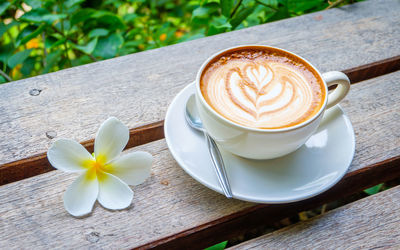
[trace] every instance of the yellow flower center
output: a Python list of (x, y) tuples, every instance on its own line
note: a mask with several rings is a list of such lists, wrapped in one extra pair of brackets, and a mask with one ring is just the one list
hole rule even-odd
[(101, 155), (98, 155), (95, 160), (88, 160), (83, 163), (83, 166), (88, 169), (87, 178), (92, 180), (97, 177), (99, 180), (105, 178), (105, 176), (102, 172), (106, 170), (107, 165), (105, 165), (106, 161), (106, 157)]
[(107, 160), (105, 156), (103, 155), (99, 155), (95, 157), (97, 163), (101, 165), (105, 165), (105, 164)]
[(100, 163), (96, 161), (92, 161), (91, 164), (91, 168), (94, 168), (96, 171), (102, 169), (103, 165)]

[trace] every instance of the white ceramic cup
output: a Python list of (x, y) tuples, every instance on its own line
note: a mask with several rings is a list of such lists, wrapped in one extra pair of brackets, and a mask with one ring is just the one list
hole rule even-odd
[[(290, 153), (301, 147), (316, 130), (320, 123), (325, 110), (330, 108), (340, 102), (347, 94), (350, 88), (350, 80), (344, 73), (337, 71), (333, 71), (322, 74), (310, 63), (302, 57), (288, 51), (278, 48), (268, 46), (256, 45), (244, 45), (226, 49), (215, 54), (205, 61), (199, 70), (195, 81), (196, 89), (196, 102), (200, 117), (206, 130), (213, 139), (217, 142), (219, 146), (228, 151), (239, 156), (252, 159), (270, 159), (280, 157)], [(222, 116), (218, 113), (207, 103), (200, 90), (200, 81), (203, 71), (212, 59), (228, 51), (239, 48), (246, 48), (244, 47), (269, 48), (283, 51), (303, 60), (308, 66), (313, 67), (324, 83), (326, 96), (321, 108), (317, 114), (305, 121), (294, 126), (278, 129), (261, 129), (246, 127), (231, 121)], [(328, 87), (334, 85), (338, 85), (335, 90), (328, 94)]]

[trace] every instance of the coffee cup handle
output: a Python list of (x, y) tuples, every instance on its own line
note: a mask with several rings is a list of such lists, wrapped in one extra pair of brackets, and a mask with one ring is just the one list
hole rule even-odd
[(344, 73), (337, 71), (331, 71), (322, 74), (322, 77), (328, 87), (335, 85), (337, 85), (336, 89), (332, 91), (332, 92), (328, 94), (328, 100), (327, 104), (326, 109), (328, 109), (340, 102), (347, 94), (349, 92), (350, 86), (350, 81), (348, 77)]

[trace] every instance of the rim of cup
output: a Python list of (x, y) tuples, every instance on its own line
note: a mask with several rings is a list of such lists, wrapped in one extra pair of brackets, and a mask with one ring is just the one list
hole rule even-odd
[[(298, 55), (294, 53), (278, 47), (264, 45), (254, 44), (245, 45), (235, 46), (216, 52), (205, 61), (200, 68), (197, 73), (195, 82), (197, 95), (202, 103), (207, 109), (210, 112), (216, 117), (225, 122), (237, 128), (250, 131), (259, 132), (264, 132), (273, 133), (289, 131), (295, 130), (306, 126), (311, 123), (319, 117), (325, 110), (328, 98), (328, 90), (327, 85), (318, 69), (312, 65), (309, 61)], [(310, 67), (315, 70), (322, 81), (325, 89), (325, 97), (322, 105), (317, 113), (313, 116), (305, 121), (293, 126), (281, 128), (273, 129), (268, 129), (254, 128), (241, 125), (234, 122), (226, 118), (214, 110), (207, 102), (201, 92), (200, 85), (200, 79), (205, 68), (209, 63), (212, 60), (218, 56), (228, 51), (236, 49), (245, 48), (248, 47), (256, 47), (269, 49), (273, 49), (285, 52), (294, 56), (304, 61), (306, 65)]]

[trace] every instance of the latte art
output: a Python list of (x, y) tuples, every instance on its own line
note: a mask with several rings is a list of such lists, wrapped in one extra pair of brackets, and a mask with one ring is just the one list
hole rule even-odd
[(261, 57), (250, 59), (234, 58), (226, 61), (222, 64), (216, 64), (209, 68), (202, 77), (202, 92), (207, 102), (219, 113), (230, 120), (244, 126), (258, 128), (280, 128), (294, 125), (302, 122), (317, 113), (322, 103), (322, 96), (321, 85), (315, 81), (311, 84), (309, 79), (302, 70), (296, 68), (293, 64), (280, 60), (273, 60), (269, 57)]

